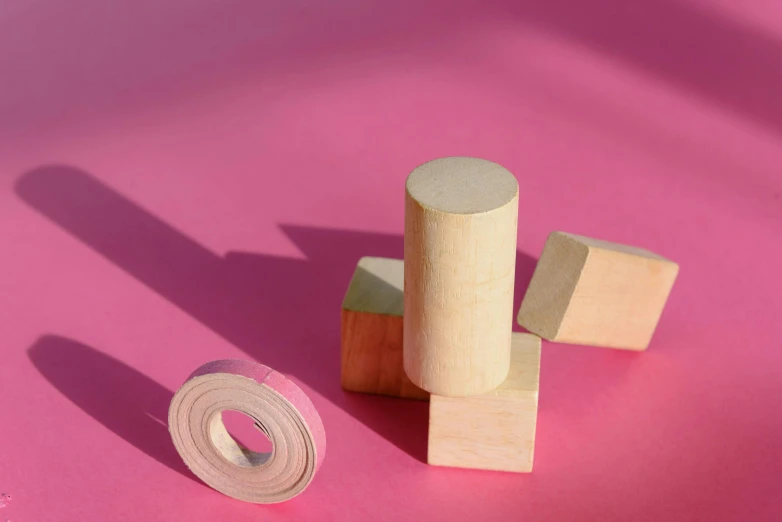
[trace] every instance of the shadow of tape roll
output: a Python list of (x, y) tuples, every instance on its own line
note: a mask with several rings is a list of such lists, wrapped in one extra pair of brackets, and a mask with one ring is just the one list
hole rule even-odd
[[(322, 422), (311, 401), (297, 385), (272, 369), (254, 362), (237, 360), (221, 360), (207, 363), (196, 370), (175, 394), (170, 405), (168, 423), (173, 443), (189, 469), (209, 486), (231, 497), (249, 502), (265, 504), (281, 502), (297, 496), (309, 485), (325, 457), (326, 439)], [(256, 453), (237, 443), (226, 430), (220, 413), (225, 410), (235, 410), (249, 416), (273, 444), (272, 453)]]

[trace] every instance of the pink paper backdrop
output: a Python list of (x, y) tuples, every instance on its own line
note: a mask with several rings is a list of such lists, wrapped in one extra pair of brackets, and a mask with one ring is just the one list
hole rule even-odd
[[(782, 4), (765, 0), (590, 0), (208, 1), (4, 0), (0, 6), (0, 489), (13, 495), (13, 503), (0, 511), (2, 521), (386, 520), (709, 521), (778, 520), (782, 504), (782, 345)], [(680, 262), (681, 273), (650, 349), (642, 354), (544, 343), (536, 469), (530, 476), (425, 466), (427, 405), (420, 403), (346, 394), (339, 387), (339, 303), (360, 255), (402, 256), (403, 181), (415, 165), (443, 155), (471, 155), (498, 161), (517, 175), (521, 189), (517, 306), (548, 232), (558, 229), (643, 246)], [(251, 358), (291, 376), (316, 403), (328, 432), (328, 455), (310, 489), (291, 502), (266, 508), (234, 501), (204, 486), (185, 469), (169, 440), (164, 420), (171, 395), (196, 366), (219, 358)]]

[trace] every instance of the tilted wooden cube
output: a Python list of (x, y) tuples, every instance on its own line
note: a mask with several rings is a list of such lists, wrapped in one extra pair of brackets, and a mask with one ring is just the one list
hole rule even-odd
[(341, 346), (341, 381), (343, 390), (418, 399), (428, 399), (429, 394), (412, 383), (403, 369), (403, 291), (404, 269), (402, 260), (364, 256), (359, 262), (344, 299), (342, 307)]
[(538, 336), (524, 333), (512, 333), (512, 340), (510, 373), (505, 381), (496, 389), (486, 394), (464, 398), (454, 398), (431, 395), (428, 446), (428, 463), (433, 465), (517, 472), (528, 472), (532, 471), (537, 419), (541, 341)]
[(680, 268), (676, 263), (643, 249), (561, 232), (554, 232), (548, 238), (521, 306), (517, 318), (520, 325), (548, 340), (558, 342), (599, 346), (635, 350), (643, 350), (647, 348)]

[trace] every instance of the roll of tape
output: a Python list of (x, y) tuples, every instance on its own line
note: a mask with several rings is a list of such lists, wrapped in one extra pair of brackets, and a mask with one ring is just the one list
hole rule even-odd
[[(229, 496), (249, 502), (266, 504), (285, 501), (299, 494), (308, 486), (325, 457), (326, 439), (322, 422), (311, 401), (296, 384), (272, 369), (253, 362), (237, 360), (222, 360), (207, 363), (197, 369), (174, 395), (169, 410), (169, 430), (175, 447), (191, 471), (211, 487)], [(238, 444), (227, 431), (222, 421), (221, 411), (234, 410), (248, 415), (272, 442), (272, 453), (256, 453)]]

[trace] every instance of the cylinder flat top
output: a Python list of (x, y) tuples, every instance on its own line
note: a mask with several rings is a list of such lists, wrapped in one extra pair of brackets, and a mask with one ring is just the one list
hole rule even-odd
[(470, 214), (487, 212), (502, 207), (514, 199), (518, 193), (518, 184), (514, 176), (502, 166), (487, 160), (465, 157), (448, 157), (430, 161), (414, 169), (407, 179), (406, 188), (409, 195), (421, 205), (443, 212), (457, 214)]

